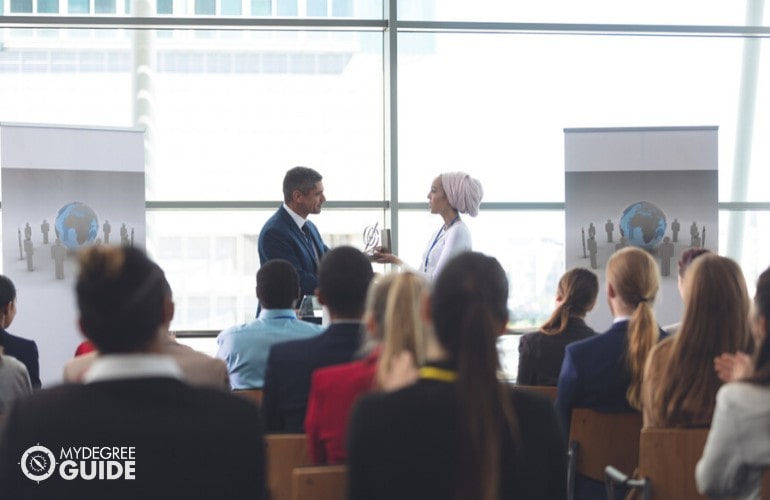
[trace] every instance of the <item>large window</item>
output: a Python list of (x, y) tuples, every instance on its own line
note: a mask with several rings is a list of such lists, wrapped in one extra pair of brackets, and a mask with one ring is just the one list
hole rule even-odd
[[(715, 125), (719, 127), (720, 250), (740, 260), (750, 284), (770, 262), (770, 241), (762, 237), (770, 211), (764, 188), (769, 182), (770, 142), (761, 139), (770, 135), (770, 59), (760, 57), (770, 31), (767, 14), (752, 9), (756, 3), (694, 0), (619, 3), (606, 0), (521, 2), (438, 0), (112, 0), (0, 0), (0, 122), (147, 127), (147, 248), (168, 272), (177, 302), (176, 331), (214, 331), (251, 318), (255, 313), (254, 278), (259, 263), (255, 248), (260, 227), (281, 202), (281, 176), (294, 165), (309, 165), (324, 174), (328, 205), (315, 220), (328, 243), (362, 245), (361, 232), (373, 223), (393, 228), (398, 254), (417, 267), (427, 240), (441, 221), (427, 212), (426, 196), (431, 180), (441, 171), (466, 170), (482, 180), (486, 201), (478, 218), (468, 220), (476, 249), (498, 257), (511, 279), (510, 310), (515, 327), (530, 328), (542, 321), (553, 306), (554, 286), (564, 267), (564, 127)], [(144, 26), (135, 26), (133, 15), (148, 16)], [(398, 25), (388, 24), (394, 6)], [(174, 27), (161, 24), (176, 17)]]

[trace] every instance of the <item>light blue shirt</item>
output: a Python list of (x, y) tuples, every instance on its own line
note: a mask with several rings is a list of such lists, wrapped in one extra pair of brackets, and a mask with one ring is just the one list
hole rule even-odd
[(318, 335), (325, 329), (323, 326), (299, 320), (293, 309), (263, 309), (257, 319), (248, 323), (226, 329), (217, 336), (218, 351), (216, 356), (226, 362), (232, 389), (245, 389), (262, 388), (264, 383), (264, 375), (270, 348), (274, 344), (291, 340), (304, 339)]

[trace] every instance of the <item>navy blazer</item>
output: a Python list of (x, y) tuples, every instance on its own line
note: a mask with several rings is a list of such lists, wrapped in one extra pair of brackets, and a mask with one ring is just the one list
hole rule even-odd
[[(631, 380), (626, 364), (627, 336), (628, 321), (620, 321), (615, 323), (603, 334), (573, 343), (566, 347), (558, 383), (556, 406), (557, 412), (564, 426), (565, 435), (569, 435), (571, 412), (573, 408), (588, 408), (603, 412), (631, 412), (636, 410), (630, 406), (626, 398), (626, 393)], [(668, 337), (666, 333), (659, 329), (659, 340)]]
[(4, 348), (4, 354), (15, 357), (26, 366), (30, 379), (31, 383), (34, 388), (41, 388), (41, 383), (39, 373), (39, 358), (38, 349), (35, 341), (26, 339), (13, 335), (0, 328), (0, 336), (2, 336), (2, 344)]
[[(289, 261), (295, 268), (299, 274), (301, 288), (303, 295), (314, 295), (317, 284), (317, 275), (318, 263), (315, 257), (315, 252), (302, 231), (282, 205), (267, 221), (260, 232), (258, 240), (258, 250), (261, 265), (272, 259), (280, 258)], [(318, 259), (330, 249), (323, 241), (316, 227), (310, 220), (305, 221), (310, 231), (310, 234), (318, 253)]]
[(272, 346), (268, 358), (265, 374), (262, 405), (263, 416), (267, 433), (304, 433), (304, 423), (313, 371), (318, 368), (350, 362), (361, 343), (361, 323), (334, 323), (321, 335), (310, 338), (279, 343)]

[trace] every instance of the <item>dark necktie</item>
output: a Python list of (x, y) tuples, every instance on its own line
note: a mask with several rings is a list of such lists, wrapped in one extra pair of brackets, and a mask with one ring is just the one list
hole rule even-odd
[(314, 243), (308, 223), (306, 222), (301, 228), (310, 247), (312, 251), (314, 259), (317, 264), (318, 261), (318, 251)]

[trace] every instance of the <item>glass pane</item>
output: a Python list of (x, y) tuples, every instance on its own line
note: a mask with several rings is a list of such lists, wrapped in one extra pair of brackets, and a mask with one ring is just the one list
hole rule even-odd
[(277, 16), (290, 17), (297, 16), (298, 12), (297, 0), (277, 0)]
[(221, 14), (228, 16), (238, 16), (242, 14), (241, 7), (242, 5), (241, 0), (221, 0)]
[[(353, 14), (353, 0), (333, 0), (332, 7), (332, 15), (335, 17), (351, 17)], [(379, 15), (374, 17), (380, 17)]]
[[(719, 126), (720, 201), (765, 200), (763, 188), (770, 179), (770, 170), (764, 167), (770, 160), (770, 143), (755, 138), (770, 136), (770, 58), (760, 59), (755, 98), (747, 128), (756, 140), (737, 142), (743, 40), (731, 38), (469, 34), (402, 34), (399, 39), (399, 133), (400, 201), (423, 201), (430, 181), (441, 171), (465, 170), (479, 178), (484, 185), (486, 201), (562, 201), (564, 188), (564, 127), (605, 127), (707, 125)], [(751, 163), (747, 192), (732, 189), (733, 166), (736, 161), (736, 144), (745, 144), (751, 149), (740, 154)], [(430, 52), (416, 50), (434, 45)]]
[(11, 0), (10, 7), (11, 13), (32, 13), (32, 4), (33, 4), (32, 0)]
[(173, 0), (157, 0), (157, 14), (173, 14)]
[(67, 12), (70, 14), (86, 14), (90, 13), (90, 9), (89, 0), (68, 0), (68, 8)]
[[(722, 0), (680, 0), (673, 2), (666, 0), (640, 0), (621, 2), (610, 0), (543, 0), (536, 2), (509, 2), (497, 0), (475, 0), (471, 2), (464, 0), (398, 0), (399, 18), (406, 20), (511, 22), (647, 24), (702, 25), (745, 25), (746, 2), (726, 2)], [(769, 17), (765, 14), (765, 24)]]
[[(275, 210), (254, 211), (147, 211), (148, 236), (147, 247), (150, 254), (165, 271), (172, 288), (176, 305), (176, 313), (171, 330), (219, 330), (254, 318), (256, 313), (255, 278), (259, 265), (257, 242), (260, 229)], [(325, 210), (320, 214), (311, 216), (328, 246), (352, 245), (363, 250), (362, 232), (366, 226), (376, 224), (384, 228), (384, 213), (380, 210)], [(375, 265), (375, 271), (382, 272), (385, 266)]]
[(95, 10), (95, 13), (100, 14), (112, 14), (116, 13), (116, 4), (115, 0), (95, 0), (94, 6)]
[[(384, 171), (382, 34), (374, 33), (334, 32), (210, 32), (212, 40), (203, 45), (192, 42), (188, 32), (162, 32), (170, 37), (154, 41), (154, 32), (122, 30), (97, 30), (109, 39), (96, 38), (92, 30), (57, 30), (56, 39), (39, 39), (34, 48), (9, 44), (0, 53), (0, 121), (109, 126), (133, 126), (132, 71), (134, 36), (148, 37), (156, 67), (151, 76), (152, 107), (138, 109), (151, 115), (142, 123), (152, 123), (148, 132), (155, 154), (147, 158), (148, 200), (282, 200), (281, 183), (286, 170), (299, 164), (313, 167), (324, 175), (328, 200), (383, 200)], [(66, 41), (83, 39), (81, 50)], [(9, 40), (16, 40), (17, 30), (9, 30)]]
[(212, 16), (216, 14), (216, 0), (195, 0), (195, 15), (208, 15)]
[[(498, 259), (508, 275), (510, 283), (509, 297), (510, 325), (514, 328), (529, 328), (544, 321), (552, 311), (556, 285), (564, 269), (564, 214), (560, 211), (545, 212), (539, 211), (482, 211), (476, 218), (462, 217), (472, 233), (473, 249)], [(423, 253), (430, 243), (430, 237), (443, 223), (440, 216), (422, 212), (403, 211), (399, 215), (399, 256), (412, 267), (419, 267)]]
[(307, 7), (307, 15), (311, 17), (326, 17), (327, 13), (327, 0), (307, 0), (306, 9)]
[(270, 16), (272, 13), (272, 0), (251, 0), (251, 16)]
[(59, 0), (38, 0), (37, 9), (38, 13), (59, 13)]

